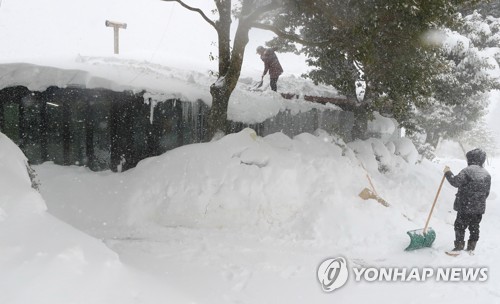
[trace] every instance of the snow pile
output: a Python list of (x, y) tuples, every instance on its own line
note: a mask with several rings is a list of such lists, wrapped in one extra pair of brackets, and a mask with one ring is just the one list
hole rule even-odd
[[(87, 303), (136, 303), (141, 300), (152, 300), (158, 292), (151, 293), (147, 284), (156, 284), (146, 276), (131, 272), (121, 264), (117, 255), (106, 247), (103, 243), (62, 222), (46, 212), (46, 205), (40, 194), (31, 187), (31, 182), (26, 168), (27, 160), (17, 146), (0, 132), (0, 303), (18, 303), (81, 303), (82, 299)], [(139, 283), (143, 280), (148, 283)]]
[(395, 154), (400, 156), (409, 163), (413, 163), (412, 164), (416, 163), (419, 158), (419, 155), (417, 150), (412, 142), (409, 138), (400, 138), (394, 142), (395, 146)]
[[(387, 226), (369, 227), (362, 224), (375, 216), (382, 206), (372, 201), (364, 202), (357, 196), (363, 188), (369, 186), (363, 166), (367, 169), (375, 180), (412, 180), (411, 173), (418, 169), (415, 163), (415, 147), (405, 140), (385, 143), (380, 140), (374, 139), (346, 144), (338, 138), (319, 131), (314, 135), (303, 133), (292, 139), (278, 132), (262, 138), (257, 137), (252, 129), (246, 129), (239, 133), (228, 135), (215, 142), (185, 146), (168, 152), (163, 155), (142, 161), (137, 167), (123, 174), (122, 182), (128, 185), (128, 196), (122, 193), (121, 197), (128, 197), (128, 223), (140, 226), (146, 223), (156, 223), (163, 226), (197, 228), (251, 230), (266, 234), (275, 233), (306, 239), (321, 239), (333, 237), (344, 239), (346, 234), (351, 238), (376, 233), (383, 237), (386, 233)], [(407, 220), (400, 215), (386, 225), (407, 225)], [(400, 190), (394, 188), (393, 195), (397, 198)], [(397, 212), (392, 207), (385, 212)], [(417, 207), (422, 203), (416, 203), (413, 207)]]
[[(431, 248), (408, 253), (402, 250), (410, 243), (406, 231), (423, 228), (442, 175), (442, 168), (446, 163), (456, 173), (466, 165), (464, 161), (443, 160), (443, 164), (407, 162), (402, 156), (411, 157), (413, 148), (409, 142), (372, 139), (346, 144), (336, 136), (318, 130), (315, 135), (303, 134), (291, 138), (279, 133), (260, 138), (251, 130), (247, 129), (237, 134), (232, 134), (210, 143), (188, 145), (143, 161), (135, 168), (120, 174), (108, 172), (92, 172), (86, 168), (57, 166), (47, 163), (36, 167), (42, 182), (42, 192), (52, 213), (90, 234), (105, 239), (108, 246), (118, 253), (122, 262), (157, 275), (163, 286), (187, 292), (191, 298), (189, 303), (264, 303), (270, 298), (279, 298), (288, 303), (327, 303), (334, 299), (341, 302), (362, 303), (370, 299), (384, 299), (388, 292), (394, 296), (389, 303), (400, 303), (413, 293), (417, 302), (441, 298), (443, 294), (453, 295), (445, 302), (450, 303), (478, 296), (473, 290), (480, 290), (481, 302), (497, 298), (498, 280), (491, 279), (482, 285), (464, 283), (459, 292), (451, 284), (436, 282), (405, 284), (350, 283), (336, 294), (323, 294), (314, 277), (318, 264), (328, 256), (346, 256), (353, 265), (416, 267), (471, 266), (489, 266), (492, 274), (499, 269), (495, 253), (497, 249), (498, 203), (491, 201), (482, 226), (482, 241), (477, 256), (451, 260), (441, 252), (451, 247), (454, 235), (452, 205), (456, 189), (444, 184), (430, 224), (439, 235)], [(386, 208), (374, 200), (362, 200), (358, 195), (364, 187), (370, 187), (368, 173), (377, 192), (391, 205)], [(493, 186), (490, 200), (499, 199)], [(170, 297), (160, 295), (152, 304)]]
[(39, 214), (45, 211), (46, 207), (39, 193), (31, 188), (31, 181), (27, 169), (27, 160), (19, 148), (8, 138), (4, 134), (0, 133), (0, 173), (0, 199), (0, 222), (12, 216), (25, 213), (30, 214), (30, 213)]
[[(315, 175), (325, 174), (327, 168), (322, 168), (306, 160), (306, 151), (324, 159), (331, 158), (333, 163), (343, 153), (339, 147), (318, 140), (311, 134), (302, 134), (292, 140), (279, 132), (261, 139), (252, 130), (247, 129), (237, 134), (229, 135), (216, 142), (189, 146), (178, 149), (159, 157), (141, 162), (134, 173), (140, 176), (136, 189), (147, 189), (147, 191), (138, 191), (130, 200), (133, 204), (130, 212), (133, 222), (151, 220), (165, 225), (172, 226), (221, 228), (258, 227), (262, 228), (275, 227), (279, 228), (303, 217), (301, 212), (306, 202), (317, 200), (318, 193), (310, 187), (316, 179)], [(353, 180), (346, 180), (337, 187), (348, 186)], [(329, 186), (334, 191), (337, 186), (333, 184)], [(332, 171), (331, 178), (339, 177)], [(349, 164), (339, 164), (347, 169)], [(145, 172), (149, 172), (149, 176), (144, 178)]]

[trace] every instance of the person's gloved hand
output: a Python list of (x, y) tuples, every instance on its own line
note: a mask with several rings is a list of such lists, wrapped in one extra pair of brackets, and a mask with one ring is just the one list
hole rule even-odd
[(451, 171), (449, 166), (445, 166), (443, 170), (444, 173), (448, 173), (447, 172)]

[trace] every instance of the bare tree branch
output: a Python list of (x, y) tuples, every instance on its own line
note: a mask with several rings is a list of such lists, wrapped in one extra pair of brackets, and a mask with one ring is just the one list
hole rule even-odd
[(185, 8), (191, 11), (197, 12), (201, 17), (213, 27), (217, 30), (217, 26), (214, 21), (213, 21), (209, 18), (207, 16), (202, 10), (198, 8), (192, 7), (188, 5), (181, 0), (162, 0), (160, 1), (171, 2), (176, 2), (178, 3)]
[(254, 28), (256, 28), (271, 31), (281, 38), (287, 39), (301, 44), (303, 45), (312, 46), (324, 46), (333, 43), (333, 40), (313, 41), (305, 40), (296, 34), (284, 31), (272, 25), (259, 23), (258, 22), (254, 22), (250, 24)]

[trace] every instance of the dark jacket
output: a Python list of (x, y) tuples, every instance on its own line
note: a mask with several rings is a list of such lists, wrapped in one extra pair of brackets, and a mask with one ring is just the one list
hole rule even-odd
[(273, 49), (271, 48), (266, 48), (262, 54), (261, 55), (261, 59), (264, 63), (265, 67), (263, 74), (264, 75), (266, 75), (269, 70), (270, 79), (271, 78), (278, 78), (283, 72), (282, 66), (281, 66), (279, 61)]
[(486, 153), (480, 149), (474, 149), (466, 154), (468, 163), (468, 167), (464, 168), (456, 177), (451, 171), (446, 172), (445, 176), (451, 185), (458, 188), (454, 205), (454, 210), (461, 213), (472, 214), (485, 214), (486, 200), (489, 195), (491, 184), (491, 177), (487, 170), (483, 168), (486, 157)]

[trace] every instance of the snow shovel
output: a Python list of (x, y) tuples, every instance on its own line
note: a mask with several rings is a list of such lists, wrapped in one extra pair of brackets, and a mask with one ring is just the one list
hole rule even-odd
[(359, 194), (359, 198), (360, 197), (364, 200), (373, 199), (377, 201), (379, 203), (386, 207), (387, 207), (391, 206), (386, 201), (379, 196), (374, 187), (370, 177), (369, 176), (367, 172), (366, 176), (368, 180), (371, 187), (371, 189), (365, 187)]
[(252, 86), (251, 90), (256, 90), (261, 87), (262, 87), (263, 83), (263, 77), (262, 75), (261, 81), (260, 81), (256, 83)]
[(442, 179), (437, 192), (429, 214), (424, 228), (422, 229), (412, 230), (407, 232), (410, 238), (410, 242), (409, 246), (404, 251), (410, 251), (427, 247), (431, 247), (436, 237), (436, 232), (432, 228), (428, 226), (435, 206), (441, 190), (445, 177), (445, 175), (443, 175)]
[(375, 188), (369, 175), (368, 172), (361, 161), (359, 161), (361, 166), (364, 170), (367, 178), (370, 185), (371, 189), (365, 187), (359, 194), (358, 196), (362, 198), (364, 200), (373, 199), (377, 201), (379, 203), (386, 207), (387, 207), (391, 206), (385, 200), (380, 197), (375, 189)]

